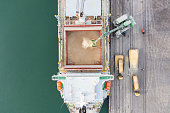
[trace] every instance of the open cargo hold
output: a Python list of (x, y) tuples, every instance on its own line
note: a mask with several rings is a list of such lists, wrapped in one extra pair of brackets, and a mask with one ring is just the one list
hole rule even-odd
[(90, 26), (86, 25), (82, 27), (77, 26), (71, 27), (65, 27), (65, 47), (65, 64), (64, 69), (67, 70), (90, 70), (94, 69), (98, 70), (102, 70), (103, 66), (102, 55), (102, 40), (98, 41), (96, 47), (92, 47), (92, 40), (96, 40), (97, 38), (101, 36), (102, 30), (102, 26)]
[(96, 47), (89, 47), (83, 46), (83, 42), (87, 41), (87, 42), (97, 38), (100, 36), (100, 31), (67, 31), (66, 34), (66, 41), (67, 45), (66, 50), (66, 64), (69, 65), (102, 65), (102, 58), (101, 54), (102, 50), (100, 42), (98, 42), (98, 46)]

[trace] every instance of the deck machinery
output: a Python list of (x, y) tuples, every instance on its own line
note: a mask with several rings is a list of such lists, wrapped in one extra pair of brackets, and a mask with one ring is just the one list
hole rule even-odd
[[(109, 95), (110, 91), (111, 80), (113, 80), (114, 76), (110, 74), (110, 69), (109, 65), (110, 61), (109, 38), (110, 33), (114, 31), (119, 30), (116, 34), (120, 35), (120, 33), (124, 31), (124, 27), (127, 30), (130, 24), (127, 25), (120, 22), (115, 21), (118, 26), (115, 30), (111, 30), (111, 32), (109, 30), (110, 4), (110, 0), (58, 0), (58, 15), (55, 15), (58, 21), (58, 36), (59, 58), (58, 67), (59, 71), (57, 75), (53, 75), (51, 80), (57, 81), (57, 88), (60, 92), (61, 96), (66, 104), (68, 108), (71, 113), (98, 113), (103, 103), (105, 98)], [(93, 45), (88, 46), (89, 42)]]

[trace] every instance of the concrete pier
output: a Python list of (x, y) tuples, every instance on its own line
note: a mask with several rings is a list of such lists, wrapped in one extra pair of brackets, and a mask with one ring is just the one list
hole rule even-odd
[[(111, 0), (111, 22), (118, 17), (126, 13), (133, 16), (137, 24), (133, 28), (127, 32), (126, 36), (118, 39), (112, 35), (110, 40), (111, 46), (111, 73), (115, 75), (115, 79), (116, 80), (112, 81), (110, 98), (110, 113), (170, 113), (170, 12), (170, 4), (169, 0)], [(139, 67), (138, 74), (139, 84), (141, 95), (138, 97), (135, 96), (133, 91), (132, 76), (130, 76), (129, 72), (128, 49), (139, 49)], [(117, 78), (117, 76), (114, 72), (114, 56), (117, 54), (123, 54), (125, 59), (124, 62), (124, 79), (120, 81)], [(141, 33), (142, 29), (144, 29), (145, 33)], [(113, 28), (113, 25), (110, 26)]]

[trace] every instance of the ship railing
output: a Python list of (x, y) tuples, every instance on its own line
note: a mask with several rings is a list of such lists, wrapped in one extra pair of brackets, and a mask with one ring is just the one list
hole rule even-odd
[[(88, 20), (83, 24), (88, 25), (102, 25), (103, 23), (103, 21), (101, 20)], [(65, 20), (65, 25), (81, 25), (75, 21), (79, 21), (77, 20)]]
[(58, 17), (59, 15), (58, 24), (58, 45), (59, 49), (58, 47), (59, 51), (59, 56), (58, 69), (61, 70), (62, 70), (62, 69), (64, 65), (64, 55), (65, 57), (64, 52), (64, 25), (65, 21), (64, 23), (65, 19), (65, 15), (64, 17), (65, 13), (65, 8), (64, 3), (65, 5), (65, 0), (58, 0)]
[[(109, 64), (110, 66), (110, 52), (109, 47), (110, 49), (109, 44), (110, 40), (110, 36), (105, 36), (107, 37), (103, 37), (102, 49), (103, 59), (104, 59), (103, 62), (103, 71), (108, 71), (110, 70), (109, 66), (110, 68)], [(103, 22), (102, 26), (103, 24), (102, 29), (103, 27), (102, 32), (103, 33), (108, 32), (110, 29), (109, 23), (109, 19), (111, 15), (110, 14), (110, 6), (109, 8), (110, 4), (110, 0), (102, 0), (102, 16), (103, 14), (102, 18)]]

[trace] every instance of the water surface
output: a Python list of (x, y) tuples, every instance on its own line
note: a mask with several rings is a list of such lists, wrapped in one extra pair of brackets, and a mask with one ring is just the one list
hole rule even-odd
[[(57, 22), (53, 15), (57, 13), (57, 0), (0, 0), (0, 113), (68, 113), (67, 108), (56, 89), (56, 84), (51, 79), (51, 75), (55, 74), (58, 70), (57, 63), (58, 65), (58, 56), (57, 52), (58, 48), (57, 43)], [(108, 99), (102, 108), (101, 113), (108, 113)]]

